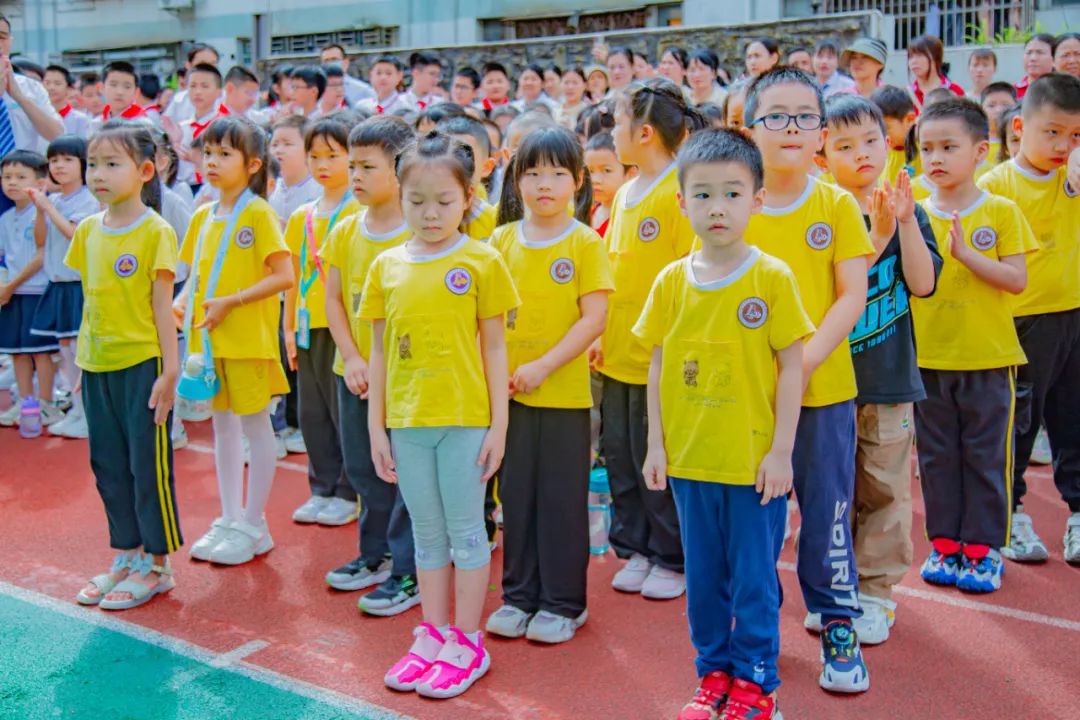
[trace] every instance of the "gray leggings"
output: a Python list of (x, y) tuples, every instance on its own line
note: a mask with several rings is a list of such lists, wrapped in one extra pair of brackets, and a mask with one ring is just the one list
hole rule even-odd
[(487, 428), (480, 427), (394, 428), (390, 433), (393, 453), (396, 463), (400, 490), (412, 520), (417, 567), (422, 570), (437, 570), (453, 562), (459, 570), (481, 569), (490, 562), (490, 553), (484, 521), (485, 484), (482, 480), (483, 468), (476, 464)]

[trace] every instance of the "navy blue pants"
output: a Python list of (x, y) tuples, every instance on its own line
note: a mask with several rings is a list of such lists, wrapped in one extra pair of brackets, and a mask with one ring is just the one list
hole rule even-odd
[(111, 547), (117, 550), (131, 550), (141, 547), (152, 555), (165, 555), (177, 551), (183, 543), (177, 512), (170, 433), (171, 417), (162, 425), (154, 424), (154, 411), (147, 406), (153, 385), (161, 371), (161, 359), (154, 358), (121, 370), (106, 372), (84, 371), (82, 382), (84, 408), (89, 429), (89, 455), (98, 490), (106, 511)]
[(377, 567), (388, 553), (392, 559), (392, 575), (415, 575), (415, 554), (411, 520), (397, 485), (384, 482), (377, 476), (372, 458), (368, 422), (368, 401), (351, 393), (342, 377), (336, 375), (338, 408), (341, 438), (341, 449), (345, 475), (360, 500), (359, 531), (359, 552), (369, 568)]
[(718, 669), (734, 677), (758, 684), (766, 694), (774, 691), (780, 684), (777, 667), (780, 643), (779, 632), (780, 587), (776, 567), (783, 536), (786, 513), (786, 499), (782, 497), (761, 506), (761, 496), (753, 486), (740, 486), (671, 478), (670, 482), (678, 512), (685, 558), (688, 616), (692, 643), (697, 651), (696, 665), (699, 678)]
[(797, 429), (793, 454), (794, 486), (801, 516), (797, 563), (798, 576), (806, 607), (810, 612), (822, 614), (823, 623), (835, 619), (851, 619), (862, 615), (858, 599), (858, 580), (850, 518), (854, 495), (855, 457), (855, 408), (853, 400), (822, 407), (802, 407)]

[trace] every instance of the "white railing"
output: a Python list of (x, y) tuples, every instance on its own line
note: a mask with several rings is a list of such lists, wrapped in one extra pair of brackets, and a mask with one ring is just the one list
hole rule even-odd
[(997, 41), (1016, 41), (1020, 32), (1031, 29), (1034, 23), (1036, 0), (820, 0), (811, 3), (817, 13), (831, 13), (876, 10), (895, 18), (894, 48), (905, 49), (909, 41), (923, 34), (932, 34), (940, 37), (947, 46), (958, 46), (968, 44), (987, 44)]

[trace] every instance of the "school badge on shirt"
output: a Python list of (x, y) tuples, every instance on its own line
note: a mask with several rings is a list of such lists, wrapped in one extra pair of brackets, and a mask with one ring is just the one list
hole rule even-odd
[(826, 223), (815, 223), (808, 228), (806, 235), (806, 241), (809, 246), (816, 250), (822, 250), (826, 248), (831, 244), (833, 236), (833, 231), (830, 225)]
[(552, 278), (556, 283), (563, 284), (569, 283), (573, 278), (575, 273), (575, 266), (572, 260), (568, 258), (559, 258), (554, 261), (550, 268), (550, 274)]
[(472, 279), (471, 275), (467, 269), (460, 267), (455, 267), (448, 271), (445, 277), (445, 285), (454, 295), (462, 295), (468, 292), (472, 284)]
[(660, 232), (660, 224), (654, 217), (646, 217), (640, 222), (638, 230), (639, 238), (646, 243), (656, 239)]
[(983, 226), (975, 229), (972, 233), (971, 238), (972, 245), (977, 249), (981, 251), (985, 251), (991, 249), (997, 243), (997, 234), (995, 230), (987, 226)]
[(235, 244), (242, 249), (247, 249), (253, 246), (254, 242), (254, 235), (252, 227), (245, 226), (236, 231), (235, 238)]
[(768, 315), (768, 307), (766, 303), (762, 298), (756, 297), (751, 297), (742, 301), (739, 306), (737, 311), (739, 320), (742, 325), (750, 329), (755, 329), (761, 327), (767, 319)]
[(119, 277), (124, 278), (129, 277), (135, 273), (138, 267), (138, 261), (136, 257), (128, 252), (118, 257), (114, 264), (114, 270)]

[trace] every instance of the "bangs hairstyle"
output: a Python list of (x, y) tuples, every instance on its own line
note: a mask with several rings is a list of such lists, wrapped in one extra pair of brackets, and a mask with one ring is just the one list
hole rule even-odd
[(686, 70), (689, 62), (689, 59), (686, 50), (678, 46), (672, 46), (665, 49), (661, 54), (661, 59), (670, 55), (675, 62), (679, 65), (681, 69)]
[(921, 127), (930, 122), (946, 120), (959, 120), (975, 142), (986, 141), (989, 136), (989, 123), (987, 115), (979, 104), (968, 98), (955, 97), (946, 99), (924, 108), (918, 124)]
[(474, 138), (480, 147), (489, 157), (492, 151), (489, 134), (483, 123), (465, 115), (459, 115), (444, 119), (437, 124), (437, 131), (451, 135), (460, 136), (464, 135)]
[(48, 171), (48, 166), (46, 158), (36, 152), (22, 149), (17, 149), (10, 152), (0, 160), (0, 169), (8, 167), (10, 165), (22, 165), (32, 170), (38, 179), (47, 177)]
[(64, 134), (51, 141), (48, 146), (45, 158), (50, 159), (55, 156), (67, 156), (77, 158), (80, 163), (82, 180), (84, 185), (86, 180), (87, 160), (87, 142), (81, 137), (70, 134)]
[(376, 147), (382, 151), (390, 161), (391, 165), (395, 167), (398, 159), (415, 141), (415, 134), (409, 125), (404, 119), (392, 116), (376, 116), (362, 122), (352, 129), (348, 139), (348, 148)]
[(1045, 107), (1068, 113), (1080, 113), (1080, 79), (1072, 75), (1054, 72), (1041, 77), (1032, 83), (1024, 97), (1022, 105), (1023, 109), (1023, 117), (1028, 118), (1038, 111)]
[(874, 122), (880, 128), (883, 138), (887, 133), (883, 113), (878, 104), (861, 96), (846, 93), (832, 96), (825, 103), (825, 121), (831, 132), (833, 127), (846, 128), (868, 121)]
[(688, 170), (696, 165), (726, 163), (735, 163), (743, 166), (751, 173), (754, 193), (762, 190), (764, 179), (764, 170), (762, 156), (756, 144), (739, 132), (727, 129), (708, 129), (694, 133), (681, 148), (677, 157), (680, 188), (684, 187), (685, 179)]
[(249, 120), (237, 115), (229, 115), (215, 119), (200, 136), (203, 141), (203, 146), (227, 144), (242, 154), (246, 164), (255, 158), (261, 161), (260, 169), (249, 177), (248, 188), (258, 196), (265, 198), (267, 193), (269, 173), (268, 144), (266, 133)]
[(189, 83), (192, 75), (196, 73), (201, 73), (211, 75), (214, 79), (215, 85), (220, 89), (223, 85), (223, 80), (222, 75), (219, 69), (211, 64), (201, 63), (192, 66), (188, 72)]
[(304, 134), (304, 149), (306, 153), (310, 153), (315, 140), (321, 138), (329, 145), (332, 141), (342, 148), (347, 150), (350, 131), (350, 126), (341, 117), (327, 116), (316, 120), (308, 126)]
[[(592, 207), (592, 185), (585, 165), (583, 149), (577, 137), (570, 130), (551, 124), (528, 134), (507, 169), (508, 177), (513, 181), (504, 183), (504, 191), (500, 200), (497, 224), (501, 225), (524, 218), (524, 205), (520, 192), (520, 182), (525, 173), (532, 169), (544, 166), (563, 168), (570, 172), (576, 183), (581, 183), (574, 196), (575, 219), (588, 225)], [(514, 195), (507, 199), (506, 186), (510, 186)]]
[(921, 55), (927, 58), (930, 65), (929, 74), (948, 74), (949, 65), (944, 62), (944, 46), (940, 39), (931, 35), (923, 35), (911, 41), (908, 46), (907, 54), (909, 58), (914, 54)]
[(471, 181), (475, 168), (475, 160), (471, 148), (466, 144), (444, 133), (435, 130), (422, 137), (403, 154), (398, 161), (397, 172), (398, 180), (403, 190), (411, 174), (418, 170), (435, 165), (444, 167), (449, 170), (462, 189), (466, 199), (471, 198)]
[(90, 138), (87, 147), (87, 155), (91, 154), (95, 148), (108, 145), (123, 152), (131, 158), (136, 167), (148, 162), (155, 168), (151, 177), (142, 187), (140, 195), (143, 204), (160, 213), (162, 205), (161, 184), (158, 179), (155, 162), (156, 144), (151, 128), (147, 123), (116, 118), (108, 121)]
[(781, 66), (772, 69), (758, 76), (747, 88), (744, 104), (744, 125), (748, 126), (755, 120), (761, 96), (767, 89), (780, 85), (791, 84), (803, 86), (809, 89), (814, 93), (819, 114), (824, 114), (824, 101), (821, 89), (815, 81), (805, 73), (797, 68), (786, 66)]
[(689, 107), (680, 89), (667, 78), (650, 78), (650, 79), (633, 83), (620, 96), (617, 107), (628, 112), (634, 125), (648, 124), (654, 129), (664, 148), (673, 155), (678, 151), (679, 146), (688, 134), (707, 125), (705, 118), (697, 111)]
[(436, 125), (449, 118), (466, 115), (464, 107), (456, 103), (447, 101), (431, 105), (418, 114), (414, 123), (414, 127), (419, 127), (420, 123), (426, 121)]
[[(589, 138), (585, 145), (585, 151), (608, 151), (615, 155), (617, 161), (617, 153), (612, 135), (609, 131), (605, 131), (596, 134)], [(626, 172), (633, 166), (620, 163)]]
[[(897, 120), (904, 120), (910, 113), (915, 113), (915, 106), (909, 93), (901, 88), (889, 85), (885, 85), (873, 91), (869, 99), (880, 111), (882, 116)], [(951, 91), (947, 90), (951, 96)]]

